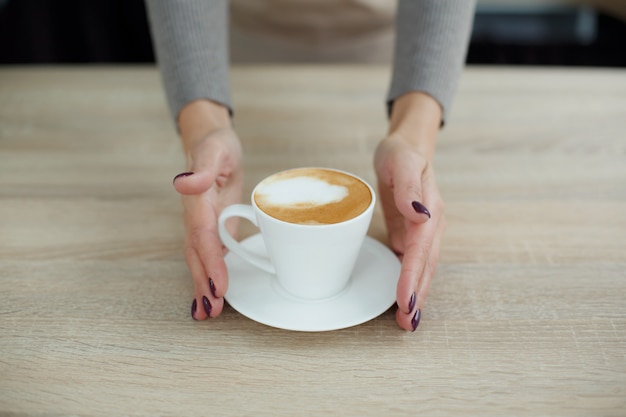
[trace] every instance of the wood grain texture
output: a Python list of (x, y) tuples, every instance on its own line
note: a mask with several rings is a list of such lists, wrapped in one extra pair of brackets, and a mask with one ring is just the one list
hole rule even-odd
[[(596, 416), (625, 416), (626, 406), (626, 73), (622, 70), (506, 69), (469, 68), (464, 74), (450, 120), (440, 137), (435, 170), (445, 199), (448, 224), (439, 268), (418, 331), (412, 335), (396, 328), (392, 309), (362, 326), (326, 333), (295, 333), (270, 328), (244, 318), (228, 306), (218, 319), (196, 323), (188, 316), (193, 287), (182, 255), (182, 211), (170, 179), (183, 168), (181, 151), (165, 105), (156, 69), (144, 67), (15, 68), (0, 68), (0, 415), (28, 416), (59, 415), (271, 415)], [(381, 67), (263, 67), (235, 67), (232, 72), (237, 129), (245, 146), (245, 192), (266, 175), (293, 166), (326, 165), (351, 171), (375, 183), (370, 156), (387, 129), (383, 101), (390, 71)], [(369, 234), (385, 242), (385, 229), (378, 209)], [(243, 224), (242, 235), (255, 233), (251, 226)]]

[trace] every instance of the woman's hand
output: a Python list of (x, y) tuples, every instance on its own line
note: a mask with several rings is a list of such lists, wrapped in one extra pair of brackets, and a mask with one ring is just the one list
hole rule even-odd
[(403, 261), (397, 289), (397, 305), (396, 320), (399, 326), (407, 330), (415, 331), (419, 323), (422, 309), (438, 262), (441, 239), (445, 229), (444, 204), (436, 184), (432, 163), (435, 147), (435, 142), (441, 119), (441, 108), (433, 98), (423, 93), (415, 92), (403, 95), (395, 101), (388, 135), (377, 147), (374, 162), (378, 180), (378, 187), (391, 247)]
[[(191, 316), (198, 321), (221, 314), (224, 302), (223, 298), (228, 286), (228, 278), (227, 269), (223, 259), (224, 251), (217, 230), (217, 219), (222, 210), (227, 206), (241, 201), (243, 182), (243, 173), (241, 165), (242, 155), (241, 144), (231, 125), (228, 110), (219, 104), (207, 101), (193, 101), (182, 110), (179, 117), (179, 126), (187, 161), (187, 171), (174, 177), (174, 187), (182, 196), (186, 234), (185, 243), (185, 257), (194, 282), (194, 298), (191, 309)], [(230, 220), (227, 227), (232, 235), (236, 236), (237, 226), (236, 220)]]

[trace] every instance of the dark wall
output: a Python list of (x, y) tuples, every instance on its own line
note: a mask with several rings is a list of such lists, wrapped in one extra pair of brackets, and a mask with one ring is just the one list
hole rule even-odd
[[(153, 62), (154, 58), (143, 0), (0, 0), (0, 64), (33, 63), (127, 63)], [(588, 20), (586, 33), (580, 34), (581, 14), (573, 10), (524, 10), (513, 13), (505, 11), (483, 10), (478, 8), (467, 61), (471, 64), (612, 66), (626, 67), (626, 22), (594, 12), (581, 15)]]
[(154, 60), (148, 24), (143, 0), (9, 0), (0, 10), (0, 63), (74, 63), (97, 62), (149, 62)]

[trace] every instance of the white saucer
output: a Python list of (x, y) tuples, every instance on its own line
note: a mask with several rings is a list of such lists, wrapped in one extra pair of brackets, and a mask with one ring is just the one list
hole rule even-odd
[[(229, 286), (225, 298), (232, 307), (244, 316), (266, 325), (287, 330), (302, 331), (327, 331), (351, 327), (368, 321), (383, 313), (394, 304), (396, 297), (396, 287), (400, 272), (400, 261), (387, 247), (370, 237), (366, 237), (351, 279), (343, 291), (332, 297), (313, 301), (301, 299), (286, 292), (277, 282), (275, 276), (257, 269), (230, 251), (225, 258), (229, 275)], [(260, 255), (267, 256), (264, 243), (259, 233), (240, 242), (249, 250)]]

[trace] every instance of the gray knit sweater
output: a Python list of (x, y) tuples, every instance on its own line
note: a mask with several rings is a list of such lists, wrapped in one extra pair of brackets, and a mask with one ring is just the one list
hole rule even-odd
[[(207, 98), (233, 108), (230, 94), (228, 72), (229, 65), (228, 48), (228, 0), (148, 0), (147, 5), (153, 40), (171, 113), (175, 120), (186, 103), (196, 99)], [(409, 91), (423, 91), (434, 97), (441, 105), (444, 111), (444, 118), (448, 113), (465, 58), (472, 22), (475, 0), (399, 0), (396, 18), (396, 41), (391, 84), (386, 101), (390, 106), (394, 99)]]

